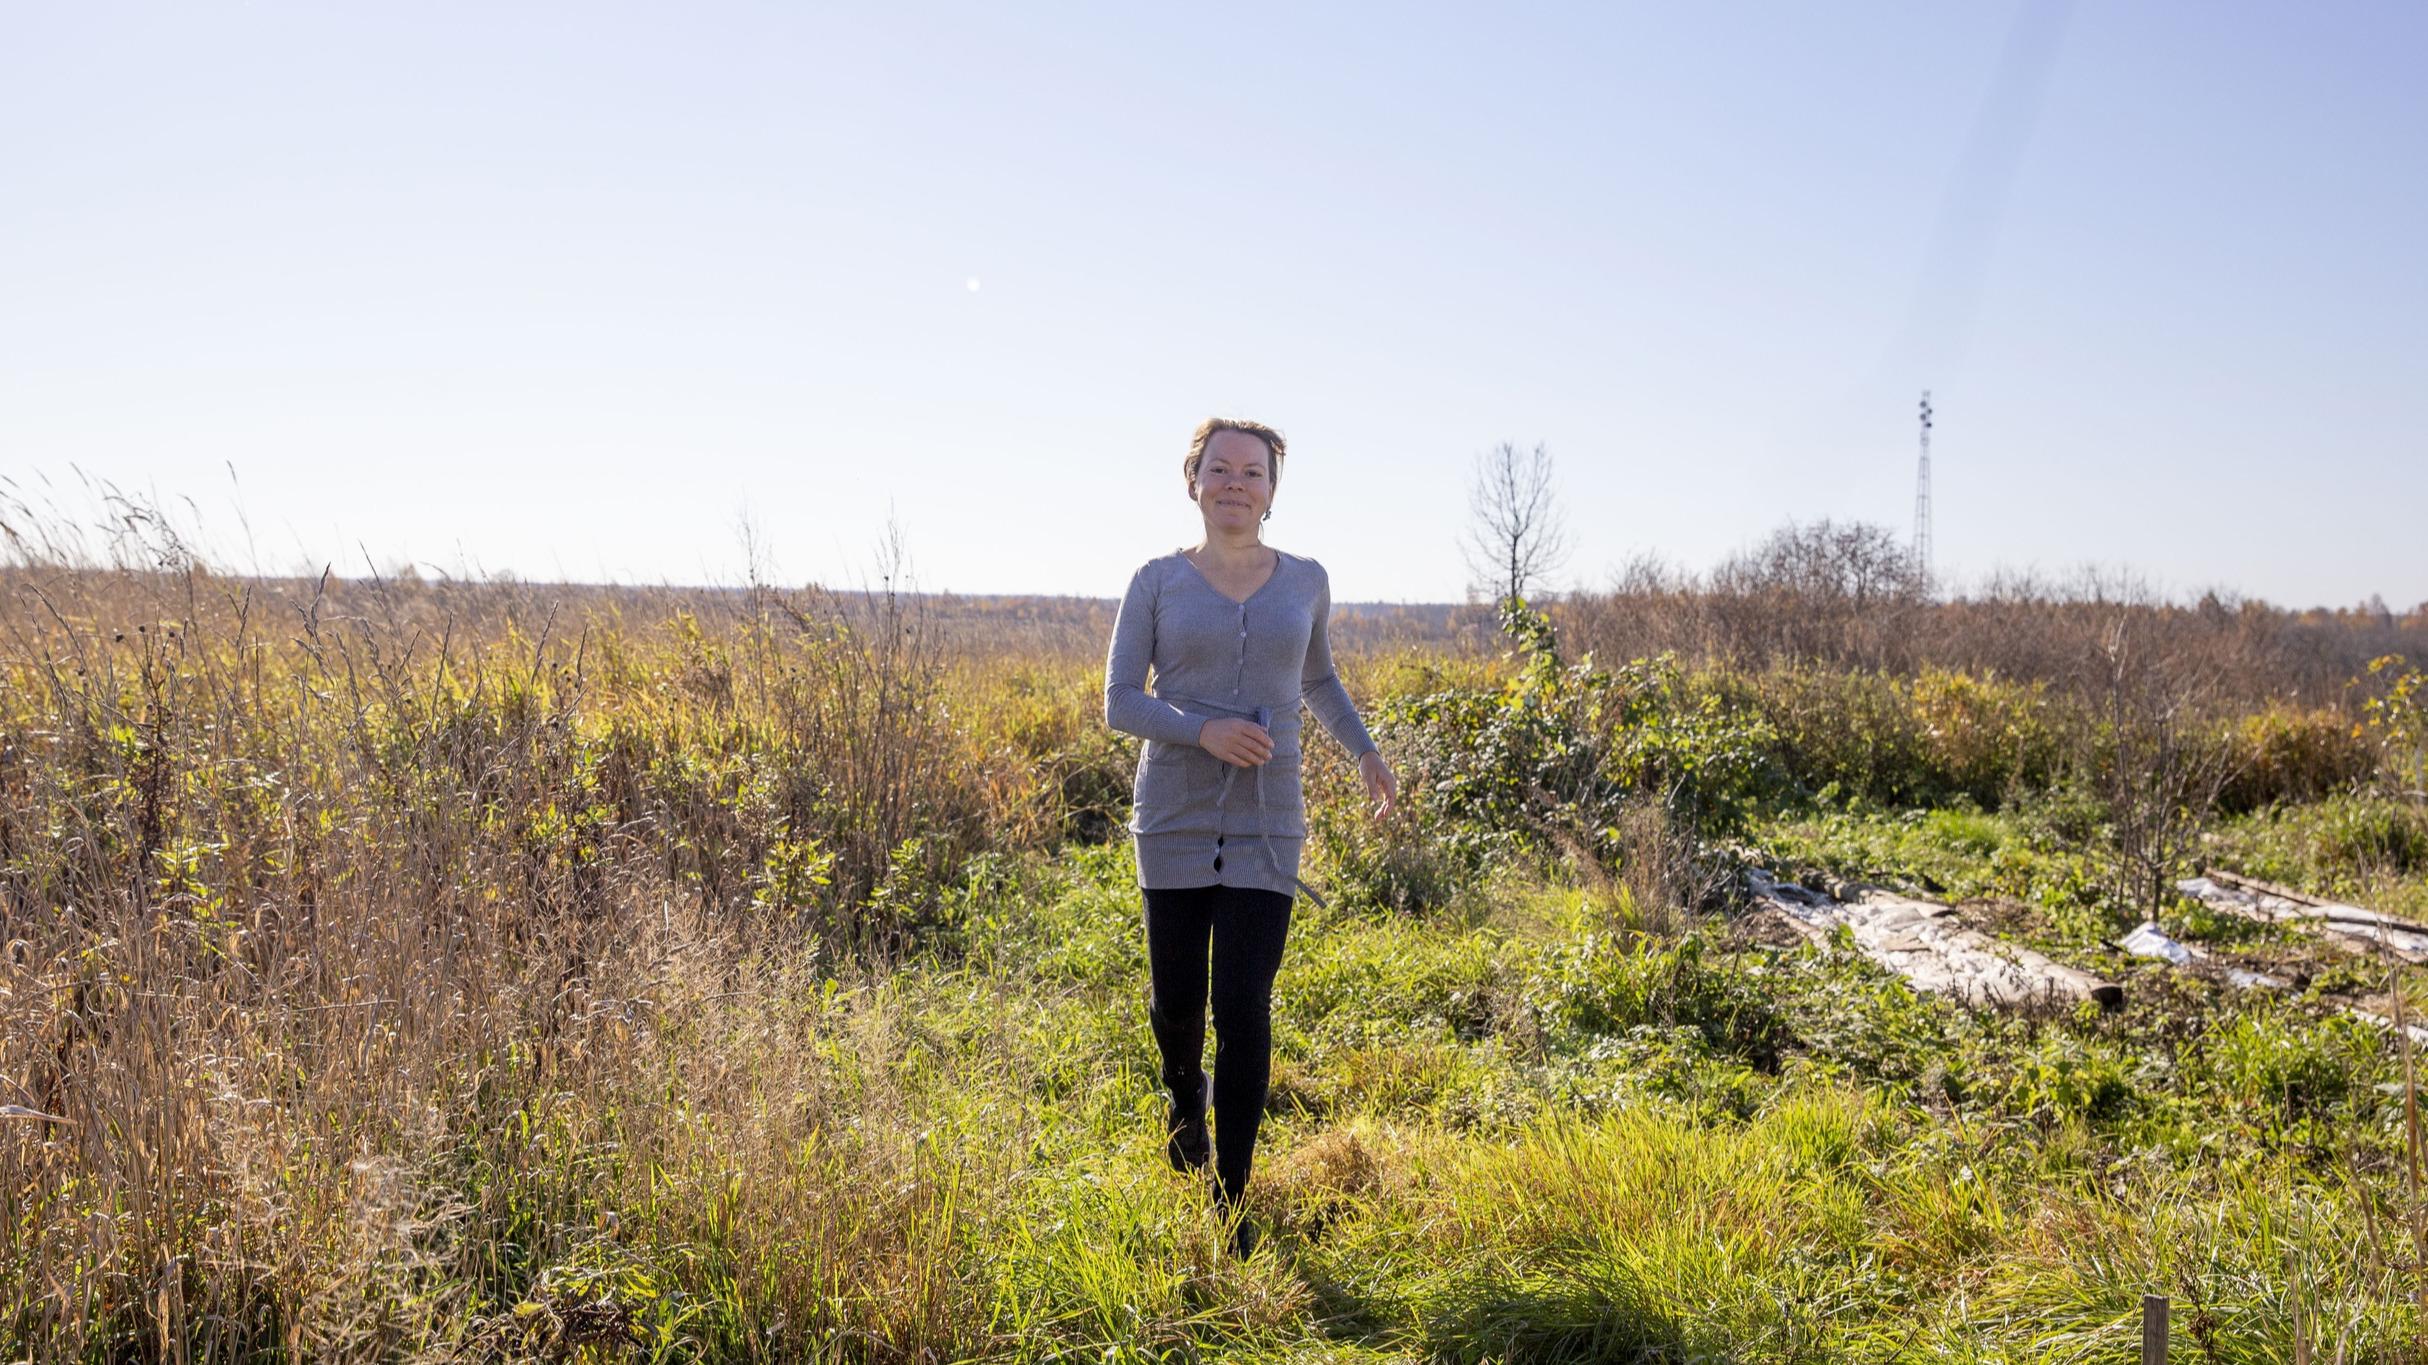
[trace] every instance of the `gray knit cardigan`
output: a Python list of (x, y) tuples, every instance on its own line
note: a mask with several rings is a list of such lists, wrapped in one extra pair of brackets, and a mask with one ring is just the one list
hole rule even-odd
[[(1276, 550), (1278, 562), (1270, 579), (1243, 602), (1226, 597), (1179, 551), (1150, 560), (1134, 573), (1118, 611), (1107, 659), (1104, 714), (1110, 727), (1146, 740), (1135, 777), (1132, 821), (1140, 887), (1155, 889), (1223, 885), (1314, 895), (1298, 877), (1305, 826), (1301, 776), (1301, 700), (1354, 758), (1376, 748), (1334, 668), (1325, 633), (1330, 605), (1328, 574), (1318, 561)], [(1273, 755), (1262, 765), (1239, 767), (1223, 762), (1197, 742), (1204, 723), (1220, 716), (1261, 721), (1273, 736)], [(1146, 688), (1149, 664), (1154, 670), (1153, 691)]]

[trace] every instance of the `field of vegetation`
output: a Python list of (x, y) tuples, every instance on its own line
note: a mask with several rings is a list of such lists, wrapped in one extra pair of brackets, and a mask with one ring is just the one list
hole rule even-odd
[[(0, 612), (0, 1353), (11, 1359), (2132, 1361), (2144, 1293), (2172, 1298), (2178, 1360), (2417, 1361), (2428, 1241), (2409, 1049), (2338, 1002), (2428, 1010), (2392, 962), (2202, 910), (2174, 882), (2209, 864), (2395, 913), (2428, 913), (2428, 612), (2291, 613), (2253, 602), (2167, 602), (2112, 582), (2004, 583), (1953, 601), (1922, 592), (1875, 532), (1792, 529), (1707, 576), (1649, 567), (1549, 608), (1416, 615), (1336, 609), (1347, 683), (1403, 780), (1403, 818), (1373, 824), (1337, 748), (1309, 745), (1310, 881), (1276, 990), (1275, 1078), (1251, 1201), (1268, 1235), (1248, 1258), (1227, 1250), (1202, 1187), (1165, 1166), (1138, 898), (1123, 823), (1135, 747), (1101, 721), (1109, 602), (997, 604), (756, 586), (723, 593), (225, 576), (158, 535), (99, 565), (14, 526)], [(1852, 878), (1963, 904), (1999, 933), (2125, 985), (2121, 1008), (1980, 1009), (1916, 991), (1848, 946), (1756, 933), (1741, 890), (1750, 865), (1821, 885)], [(2291, 982), (2236, 991), (2114, 946), (2143, 920)]]

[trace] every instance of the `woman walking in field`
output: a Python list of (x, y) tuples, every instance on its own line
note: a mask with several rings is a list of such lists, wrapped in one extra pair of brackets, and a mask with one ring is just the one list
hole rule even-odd
[[(1271, 994), (1297, 891), (1305, 824), (1300, 771), (1301, 700), (1355, 758), (1376, 816), (1387, 818), (1395, 808), (1396, 782), (1335, 672), (1325, 634), (1330, 601), (1328, 574), (1317, 561), (1277, 550), (1260, 539), (1285, 457), (1285, 439), (1270, 427), (1244, 420), (1210, 419), (1196, 429), (1182, 465), (1187, 491), (1205, 524), (1202, 543), (1149, 561), (1134, 572), (1117, 615), (1107, 663), (1105, 709), (1108, 725), (1146, 740), (1135, 780), (1132, 821), (1150, 957), (1150, 1020), (1170, 1098), (1166, 1153), (1177, 1170), (1214, 1168), (1215, 1193), (1243, 1253), (1256, 1235), (1238, 1206), (1250, 1171), (1269, 1078)], [(1202, 1065), (1209, 987), (1217, 1053), (1211, 1077)]]

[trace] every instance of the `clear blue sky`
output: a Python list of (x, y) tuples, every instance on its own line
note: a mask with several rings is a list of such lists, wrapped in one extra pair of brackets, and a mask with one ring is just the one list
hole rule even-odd
[(2178, 591), (2218, 584), (2293, 604), (2428, 600), (2428, 81), (2428, 6), (2401, 4), (1194, 5), (7, 5), (0, 44), (0, 477), (70, 510), (90, 507), (73, 471), (195, 505), (226, 561), (269, 571), (419, 561), (430, 572), (634, 582), (737, 582), (745, 511), (788, 582), (854, 580), (892, 508), (924, 587), (1114, 596), (1136, 562), (1196, 537), (1176, 458), (1204, 414), (1254, 415), (1292, 437), (1269, 538), (1326, 561), (1341, 599), (1455, 600), (1469, 460), (1498, 439), (1551, 446), (1577, 546), (1567, 579), (1592, 583), (1639, 551), (1702, 567), (1793, 516), (1910, 523), (1917, 391), (1935, 390), (1939, 566), (2130, 564)]

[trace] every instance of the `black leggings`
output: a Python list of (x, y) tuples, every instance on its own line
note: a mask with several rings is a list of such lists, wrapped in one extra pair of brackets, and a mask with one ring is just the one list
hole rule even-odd
[(1184, 1105), (1197, 1101), (1202, 1073), (1211, 952), (1211, 1008), (1216, 1040), (1213, 1106), (1216, 1173), (1222, 1195), (1235, 1198), (1247, 1183), (1270, 1075), (1271, 989), (1283, 952), (1294, 898), (1274, 891), (1218, 885), (1143, 891), (1151, 973), (1150, 1023), (1162, 1057), (1162, 1081)]

